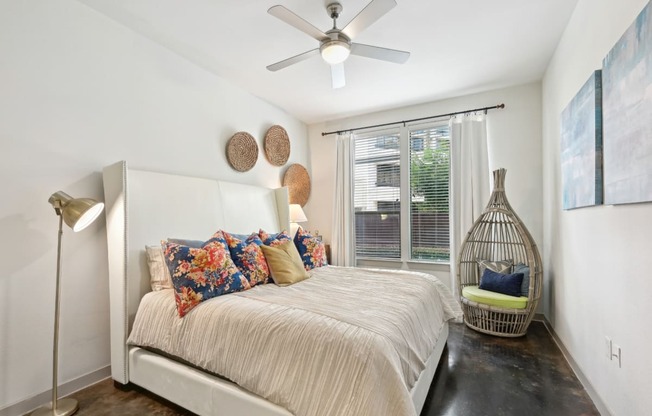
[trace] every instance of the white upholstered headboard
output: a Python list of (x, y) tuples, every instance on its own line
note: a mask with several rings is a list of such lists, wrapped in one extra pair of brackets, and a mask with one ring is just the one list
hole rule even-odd
[(124, 384), (129, 381), (127, 347), (126, 343), (140, 300), (150, 289), (144, 246), (156, 244), (167, 237), (206, 240), (218, 229), (245, 234), (250, 233), (262, 228), (270, 232), (289, 230), (289, 209), (287, 188), (272, 189), (207, 179), (135, 170), (128, 167), (127, 162), (123, 161), (106, 167), (103, 173), (106, 213), (109, 263), (111, 317), (111, 362), (113, 379)]

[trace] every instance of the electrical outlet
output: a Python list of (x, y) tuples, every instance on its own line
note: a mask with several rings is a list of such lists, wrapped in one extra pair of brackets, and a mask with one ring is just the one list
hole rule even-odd
[(607, 336), (605, 336), (605, 350), (606, 356), (609, 360), (613, 360), (612, 351), (612, 340)]

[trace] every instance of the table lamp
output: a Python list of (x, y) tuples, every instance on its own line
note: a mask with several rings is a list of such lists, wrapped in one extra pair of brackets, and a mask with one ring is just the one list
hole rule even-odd
[(290, 204), (289, 206), (291, 231), (291, 235), (294, 236), (299, 227), (298, 223), (303, 222), (307, 222), (307, 218), (300, 204)]

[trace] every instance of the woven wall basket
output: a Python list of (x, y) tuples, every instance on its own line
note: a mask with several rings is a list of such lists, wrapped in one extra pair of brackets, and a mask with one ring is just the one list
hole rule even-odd
[(310, 178), (306, 169), (301, 164), (292, 164), (286, 171), (284, 175), (282, 185), (288, 187), (289, 193), (289, 204), (299, 204), (303, 207), (307, 202), (310, 196), (311, 186)]
[(270, 163), (276, 166), (283, 166), (289, 158), (290, 152), (290, 141), (287, 133), (285, 129), (277, 124), (268, 129), (264, 139), (264, 149), (266, 157)]
[(258, 156), (258, 146), (254, 138), (249, 133), (243, 132), (237, 132), (232, 136), (227, 145), (226, 154), (227, 152), (227, 160), (234, 169), (238, 171), (243, 172), (250, 170), (256, 164)]

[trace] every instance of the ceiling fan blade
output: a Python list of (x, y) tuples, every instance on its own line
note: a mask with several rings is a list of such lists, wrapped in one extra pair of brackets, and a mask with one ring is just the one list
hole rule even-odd
[(350, 51), (351, 54), (375, 59), (387, 61), (395, 63), (402, 64), (406, 62), (410, 56), (409, 52), (385, 48), (379, 47), (356, 43), (352, 43)]
[(319, 41), (329, 37), (325, 33), (294, 13), (283, 6), (277, 5), (268, 9), (268, 13), (276, 17)]
[(354, 38), (368, 27), (374, 23), (381, 17), (397, 5), (396, 0), (372, 0), (361, 12), (352, 19), (342, 31), (347, 36), (351, 39)]
[(266, 67), (269, 71), (276, 71), (305, 60), (311, 57), (319, 54), (319, 49), (314, 49), (303, 53), (284, 60), (278, 62), (270, 65)]
[(344, 64), (340, 62), (339, 64), (331, 65), (332, 85), (332, 89), (337, 89), (345, 86), (345, 81)]

